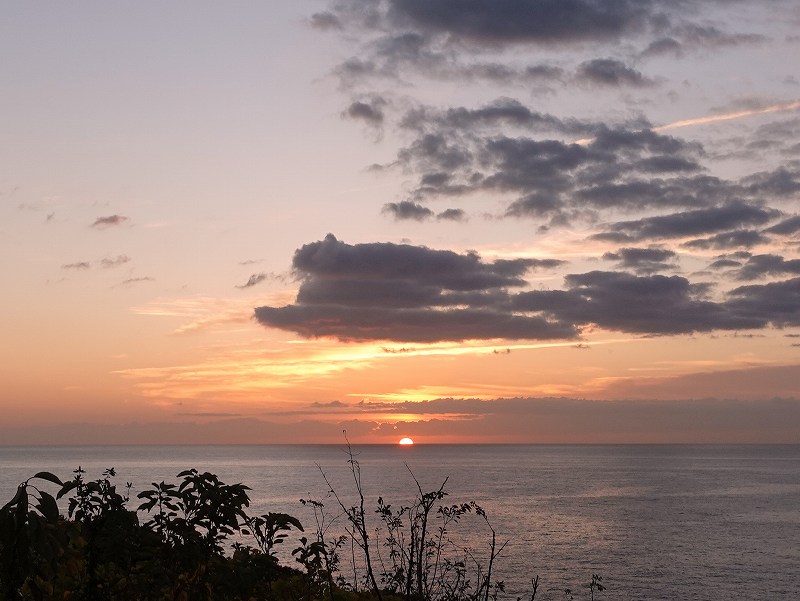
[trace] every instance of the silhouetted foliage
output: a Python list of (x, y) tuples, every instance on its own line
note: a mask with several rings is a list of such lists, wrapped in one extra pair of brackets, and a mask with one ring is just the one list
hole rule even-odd
[[(249, 488), (242, 484), (225, 485), (216, 475), (191, 469), (178, 473), (178, 483), (156, 483), (136, 496), (140, 502), (136, 510), (129, 508), (131, 483), (118, 493), (112, 467), (95, 480), (87, 480), (80, 466), (66, 483), (50, 472), (40, 472), (20, 484), (13, 498), (0, 509), (0, 596), (1, 600), (164, 601), (494, 601), (506, 590), (502, 581), (493, 580), (493, 566), (505, 544), (499, 544), (485, 511), (475, 502), (444, 505), (446, 480), (436, 489), (427, 493), (411, 473), (418, 494), (410, 504), (395, 507), (378, 497), (374, 530), (369, 525), (358, 462), (348, 444), (349, 464), (358, 500), (348, 505), (321, 472), (339, 509), (332, 514), (319, 499), (299, 501), (314, 514), (315, 529), (306, 534), (300, 520), (288, 514), (270, 512), (257, 516), (248, 515)], [(453, 541), (450, 529), (469, 513), (482, 519), (491, 534), (487, 557), (481, 560), (475, 551)], [(293, 530), (303, 534), (290, 555), (302, 570), (279, 564), (276, 549), (284, 544)], [(596, 573), (588, 586), (591, 596), (605, 589)], [(533, 578), (530, 600), (535, 601), (539, 577)], [(58, 499), (66, 501), (66, 516), (60, 513)], [(59, 487), (55, 496), (43, 489), (48, 486)], [(346, 563), (341, 555), (349, 550)]]

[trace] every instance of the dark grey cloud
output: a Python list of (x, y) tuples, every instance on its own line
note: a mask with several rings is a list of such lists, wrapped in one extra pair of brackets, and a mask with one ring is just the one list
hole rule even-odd
[(375, 127), (380, 127), (383, 123), (385, 118), (384, 111), (387, 101), (380, 97), (375, 96), (371, 98), (353, 101), (343, 113), (344, 117), (363, 121), (369, 125)]
[[(522, 320), (544, 340), (560, 329), (573, 336), (597, 326), (639, 335), (664, 335), (767, 327), (787, 320), (772, 318), (763, 288), (737, 288), (729, 297), (722, 286), (731, 280), (795, 276), (791, 240), (781, 239), (786, 257), (766, 259), (745, 251), (800, 232), (800, 220), (794, 215), (800, 191), (800, 164), (790, 154), (797, 137), (789, 119), (762, 126), (734, 144), (742, 154), (771, 153), (761, 162), (771, 170), (735, 177), (711, 175), (713, 166), (734, 146), (733, 140), (696, 143), (657, 131), (644, 117), (607, 122), (544, 112), (535, 100), (523, 102), (510, 96), (523, 89), (529, 98), (571, 85), (571, 92), (617, 94), (623, 114), (645, 109), (643, 88), (663, 83), (650, 77), (648, 57), (677, 58), (765, 41), (762, 36), (727, 28), (721, 11), (737, 0), (610, 0), (332, 0), (329, 11), (318, 16), (322, 28), (338, 28), (360, 47), (338, 72), (351, 85), (347, 116), (381, 127), (397, 127), (405, 142), (393, 158), (375, 168), (400, 170), (410, 183), (403, 201), (383, 204), (383, 211), (394, 219), (415, 221), (464, 220), (460, 200), (491, 202), (492, 219), (529, 219), (539, 233), (562, 227), (593, 227), (593, 239), (614, 244), (604, 256), (614, 270), (568, 275), (561, 290), (531, 292), (523, 274), (499, 286), (459, 290), (437, 281), (376, 271), (372, 274), (313, 272), (302, 266), (303, 248), (295, 258), (295, 270), (302, 282), (294, 305), (256, 310), (261, 322), (312, 336), (336, 336), (346, 340), (386, 338), (399, 341), (461, 339), (469, 316), (484, 315), (494, 333), (507, 332), (507, 319)], [(414, 96), (413, 86), (421, 78), (462, 85), (478, 80), (509, 95), (475, 106), (431, 106), (385, 92), (375, 96), (376, 85)], [(658, 274), (678, 267), (678, 255), (669, 243), (694, 251), (729, 251), (710, 260), (708, 276), (719, 283), (719, 289), (699, 280), (701, 271), (687, 278)], [(333, 245), (324, 254), (355, 248), (360, 259), (385, 255), (390, 247)], [(740, 98), (740, 110), (764, 107), (765, 98)], [(442, 319), (442, 334), (421, 334), (421, 323), (433, 328), (437, 317)], [(791, 298), (790, 288), (770, 288), (774, 292)], [(423, 264), (438, 252), (425, 249)], [(558, 50), (558, 63), (546, 50)], [(670, 93), (680, 94), (677, 80)]]
[(349, 245), (336, 239), (331, 233), (324, 240), (307, 244), (296, 251), (293, 260), (293, 268), (299, 276), (336, 277), (407, 279), (440, 285), (451, 290), (477, 290), (526, 285), (522, 277), (527, 271), (542, 265), (540, 260), (530, 259), (498, 260), (491, 263), (484, 263), (476, 253), (460, 254), (450, 251), (433, 250), (426, 247), (387, 243), (373, 243)]
[(754, 174), (743, 179), (742, 183), (750, 194), (757, 195), (767, 195), (778, 198), (795, 197), (800, 191), (800, 168), (794, 167), (783, 166), (773, 171)]
[(577, 69), (576, 76), (581, 82), (595, 85), (621, 87), (623, 86), (644, 87), (655, 85), (655, 81), (645, 76), (637, 70), (616, 59), (602, 58), (600, 59), (591, 59), (580, 64)]
[(631, 269), (640, 274), (649, 274), (669, 269), (673, 269), (677, 267), (676, 262), (678, 255), (673, 251), (667, 249), (657, 248), (643, 248), (627, 247), (619, 249), (615, 252), (608, 252), (603, 255), (603, 259), (611, 261), (617, 261), (620, 268), (625, 269)]
[(678, 41), (671, 37), (663, 37), (653, 41), (642, 51), (641, 55), (645, 57), (667, 55), (672, 55), (676, 57), (682, 56), (684, 52), (684, 46)]
[(552, 268), (563, 263), (556, 260), (519, 259), (485, 262), (475, 253), (460, 254), (421, 247), (383, 243), (348, 245), (329, 235), (323, 240), (303, 246), (294, 255), (293, 268), (302, 281), (295, 304), (282, 307), (259, 307), (255, 309), (256, 320), (265, 325), (290, 330), (307, 337), (331, 336), (343, 340), (392, 340), (406, 342), (502, 338), (513, 339), (553, 339), (574, 338), (577, 333), (574, 328), (533, 315), (516, 314), (508, 309), (509, 288), (525, 286), (524, 274), (530, 270)]
[(126, 222), (129, 218), (122, 215), (114, 214), (114, 215), (99, 217), (91, 224), (91, 227), (99, 229), (120, 225)]
[(737, 273), (736, 277), (740, 280), (753, 280), (772, 275), (785, 275), (787, 274), (800, 275), (800, 259), (795, 259), (787, 260), (782, 256), (771, 254), (764, 254), (751, 256)]
[[(566, 275), (563, 289), (518, 291), (527, 285), (524, 275), (530, 270), (559, 268), (561, 261), (528, 259), (484, 261), (475, 253), (460, 254), (415, 246), (381, 243), (347, 245), (329, 234), (324, 240), (305, 245), (296, 251), (292, 265), (301, 282), (295, 303), (282, 307), (256, 307), (254, 316), (263, 325), (292, 331), (307, 337), (334, 337), (344, 341), (389, 340), (400, 342), (427, 342), (475, 339), (575, 339), (584, 330), (596, 327), (639, 335), (676, 335), (721, 330), (735, 331), (800, 325), (800, 279), (738, 287), (716, 301), (712, 296), (713, 285), (674, 275), (670, 276), (648, 273), (663, 266), (671, 267), (675, 252), (656, 248), (623, 248), (604, 257), (640, 272), (596, 271)], [(800, 260), (785, 260), (780, 257), (755, 256), (739, 271), (775, 275), (800, 273)]]
[(509, 0), (441, 0), (434, 2), (423, 0), (389, 0), (388, 17), (400, 26), (416, 26), (421, 30), (489, 43), (540, 42), (540, 43), (615, 40), (626, 33), (638, 31), (654, 17), (654, 2), (637, 2), (625, 1), (603, 2), (592, 0), (547, 0), (531, 1)]
[(323, 12), (313, 14), (310, 18), (310, 23), (312, 27), (322, 30), (337, 30), (342, 29), (342, 24), (338, 17), (331, 12), (325, 11)]
[(437, 214), (436, 219), (441, 220), (463, 222), (467, 220), (466, 212), (461, 209), (450, 208), (452, 209), (447, 209)]
[(733, 311), (727, 304), (706, 300), (707, 286), (697, 286), (684, 277), (658, 275), (640, 276), (617, 272), (594, 271), (589, 273), (568, 275), (565, 279), (566, 290), (521, 292), (514, 298), (513, 307), (518, 310), (539, 312), (550, 319), (573, 324), (578, 328), (594, 325), (607, 329), (639, 334), (658, 335), (685, 334), (718, 330), (734, 330), (766, 327), (768, 322), (755, 302), (750, 310)]
[(800, 231), (800, 215), (796, 215), (783, 220), (763, 231), (771, 234), (782, 235), (792, 235)]
[(685, 56), (689, 52), (705, 51), (764, 42), (768, 39), (759, 34), (726, 32), (712, 25), (705, 24), (684, 23), (683, 26), (679, 24), (672, 28), (669, 35), (655, 39), (641, 52), (640, 56), (644, 57), (661, 56), (672, 56), (678, 58)]
[(776, 120), (760, 126), (751, 134), (750, 139), (744, 141), (746, 149), (761, 153), (765, 150), (771, 150), (791, 155), (794, 147), (800, 137), (800, 118), (790, 117)]
[[(603, 122), (559, 117), (554, 115), (537, 111), (513, 98), (500, 97), (488, 103), (476, 108), (460, 106), (443, 109), (422, 105), (411, 108), (404, 114), (399, 123), (402, 128), (422, 132), (449, 132), (458, 131), (461, 135), (488, 131), (497, 133), (498, 128), (506, 127), (537, 132), (553, 132), (573, 136), (591, 136), (609, 129)], [(646, 129), (650, 124), (641, 118), (624, 124), (630, 129)]]
[(263, 273), (257, 273), (250, 276), (246, 283), (241, 285), (237, 285), (236, 288), (244, 289), (252, 287), (262, 282), (269, 278), (268, 274), (261, 272)]
[(431, 107), (418, 107), (408, 111), (401, 121), (401, 126), (410, 129), (424, 130), (434, 128), (456, 128), (462, 131), (467, 131), (483, 127), (495, 127), (499, 125), (509, 125), (546, 131), (563, 131), (568, 129), (570, 133), (586, 134), (591, 130), (587, 127), (578, 125), (577, 120), (568, 128), (562, 120), (552, 115), (536, 112), (515, 99), (503, 97), (476, 109), (464, 107), (453, 107), (443, 110), (438, 110)]
[(542, 318), (511, 314), (495, 310), (462, 308), (443, 311), (433, 311), (429, 309), (412, 309), (396, 310), (374, 307), (310, 306), (290, 305), (282, 308), (258, 307), (255, 311), (256, 319), (264, 325), (293, 331), (305, 337), (334, 337), (343, 341), (389, 340), (416, 342), (460, 341), (474, 339), (527, 339), (546, 340), (575, 338), (576, 331), (568, 326), (548, 321)]
[(742, 265), (741, 261), (725, 258), (714, 260), (708, 267), (710, 269), (719, 269), (734, 268), (739, 267)]
[[(641, 87), (654, 84), (634, 57), (715, 49), (764, 41), (761, 36), (728, 30), (714, 15), (725, 3), (657, 0), (440, 0), (432, 3), (425, 0), (334, 0), (321, 20), (346, 30), (350, 40), (362, 40), (357, 56), (341, 65), (340, 73), (364, 85), (346, 111), (372, 125), (395, 125), (414, 136), (384, 168), (399, 168), (416, 180), (407, 200), (384, 205), (384, 212), (396, 219), (431, 220), (440, 216), (429, 201), (444, 196), (455, 211), (455, 198), (485, 194), (494, 202), (499, 194), (506, 203), (501, 213), (506, 217), (538, 220), (542, 229), (572, 225), (581, 220), (596, 224), (621, 217), (620, 212), (646, 212), (648, 221), (615, 223), (596, 237), (627, 245), (644, 240), (697, 237), (695, 248), (728, 248), (765, 242), (757, 233), (724, 233), (769, 226), (775, 218), (719, 227), (698, 225), (703, 210), (723, 212), (737, 202), (771, 212), (770, 206), (791, 201), (800, 189), (800, 169), (788, 165), (733, 181), (706, 174), (707, 163), (720, 155), (707, 153), (701, 145), (653, 131), (647, 120), (611, 123), (552, 115), (505, 96), (479, 107), (435, 107), (415, 105), (412, 99), (394, 102), (390, 111), (379, 110), (368, 98), (371, 77), (387, 77), (405, 86), (419, 76), (460, 83), (479, 78), (529, 89), (534, 79), (543, 85), (575, 85), (578, 81), (592, 86)], [(559, 63), (554, 65), (540, 49), (557, 48)], [(596, 56), (588, 58), (583, 51), (590, 47)], [(764, 130), (762, 137), (778, 134)], [(398, 115), (399, 108), (413, 106)]]
[(677, 238), (705, 234), (749, 226), (763, 225), (774, 219), (779, 214), (776, 210), (754, 206), (741, 202), (732, 202), (722, 206), (687, 211), (615, 223), (608, 229), (612, 233), (622, 233), (635, 240)]
[(710, 49), (737, 46), (765, 42), (768, 38), (760, 34), (746, 33), (734, 33), (726, 32), (713, 25), (692, 23), (685, 23), (674, 28), (672, 34), (680, 38), (683, 47), (704, 48)]
[(433, 217), (435, 213), (430, 209), (412, 201), (402, 201), (394, 203), (394, 202), (385, 204), (383, 211), (391, 215), (397, 220), (410, 220), (423, 221)]
[[(728, 32), (709, 20), (703, 11), (709, 5), (694, 0), (675, 2), (667, 0), (454, 0), (388, 0), (381, 2), (362, 0), (335, 0), (329, 10), (314, 14), (311, 24), (319, 29), (343, 30), (349, 38), (363, 40), (356, 57), (347, 61), (337, 71), (347, 80), (368, 77), (398, 77), (402, 71), (436, 77), (531, 83), (537, 78), (551, 81), (564, 79), (562, 67), (549, 65), (510, 65), (502, 53), (522, 47), (557, 47), (561, 51), (580, 48), (588, 43), (610, 50), (623, 40), (644, 48), (641, 56), (672, 54), (679, 56), (686, 51), (701, 49), (708, 50), (762, 41), (763, 37), (745, 32)], [(612, 57), (607, 64), (585, 65), (578, 70), (604, 84), (646, 85), (649, 79)], [(499, 56), (498, 60), (482, 60), (482, 55)]]
[(727, 303), (732, 312), (745, 316), (754, 316), (776, 327), (792, 327), (800, 325), (800, 277), (787, 280), (760, 285), (749, 285), (733, 289), (729, 294), (730, 298)]
[[(641, 122), (612, 128), (596, 122), (560, 118), (532, 110), (516, 100), (503, 98), (473, 109), (458, 107), (442, 110), (421, 107), (408, 112), (401, 123), (405, 128), (420, 132), (416, 139), (398, 152), (396, 164), (420, 177), (414, 196), (416, 200), (439, 196), (457, 196), (492, 191), (518, 195), (507, 204), (506, 215), (512, 217), (529, 217), (567, 223), (580, 214), (591, 216), (597, 211), (613, 209), (660, 211), (671, 208), (716, 209), (738, 203), (757, 207), (794, 201), (800, 191), (800, 169), (790, 163), (770, 171), (753, 174), (736, 181), (704, 174), (703, 160), (707, 157), (702, 145), (641, 128)], [(584, 138), (580, 144), (519, 134), (520, 130), (535, 132), (550, 132)], [(770, 211), (771, 220), (779, 215)]]
[[(737, 182), (701, 173), (703, 150), (699, 145), (648, 130), (614, 129), (577, 121), (566, 123), (547, 115), (537, 114), (514, 102), (490, 104), (476, 110), (458, 109), (439, 113), (419, 111), (410, 116), (408, 122), (422, 133), (411, 143), (399, 151), (396, 163), (420, 177), (413, 197), (416, 201), (439, 196), (455, 197), (489, 191), (517, 195), (507, 205), (506, 216), (521, 218), (527, 217), (569, 222), (574, 217), (612, 209), (660, 211), (670, 208), (695, 208), (728, 205), (739, 199), (758, 205), (770, 200), (784, 198), (784, 188), (764, 184), (786, 178), (777, 171)], [(517, 135), (493, 134), (482, 130), (500, 127), (500, 121), (534, 127), (541, 126), (549, 129), (596, 130), (581, 144)]]
[(696, 249), (716, 249), (749, 248), (761, 244), (766, 244), (771, 240), (756, 230), (747, 229), (721, 233), (706, 238), (691, 240), (682, 245), (686, 247)]

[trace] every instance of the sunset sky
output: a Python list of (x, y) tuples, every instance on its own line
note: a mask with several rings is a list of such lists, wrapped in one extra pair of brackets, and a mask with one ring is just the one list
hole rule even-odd
[(419, 442), (800, 442), (800, 4), (795, 0), (276, 0), (268, 2), (19, 2), (6, 4), (0, 24), (0, 334), (0, 443), (341, 442), (344, 428), (352, 442), (395, 442), (407, 435)]

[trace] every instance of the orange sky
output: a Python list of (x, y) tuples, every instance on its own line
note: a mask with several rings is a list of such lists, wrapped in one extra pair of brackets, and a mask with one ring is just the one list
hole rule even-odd
[(700, 3), (684, 14), (669, 2), (655, 2), (634, 15), (616, 4), (606, 20), (585, 19), (580, 6), (532, 5), (525, 20), (476, 2), (465, 20), (389, 0), (365, 21), (352, 0), (311, 3), (276, 2), (235, 11), (208, 2), (193, 12), (146, 3), (121, 9), (96, 2), (77, 7), (10, 6), (0, 32), (4, 97), (0, 100), (0, 275), (4, 282), (0, 305), (0, 443), (97, 442), (339, 442), (346, 427), (353, 442), (393, 442), (406, 435), (425, 442), (800, 442), (800, 151), (799, 81), (786, 57), (797, 55), (799, 9), (787, 0), (780, 21), (764, 6), (737, 2), (735, 12)]

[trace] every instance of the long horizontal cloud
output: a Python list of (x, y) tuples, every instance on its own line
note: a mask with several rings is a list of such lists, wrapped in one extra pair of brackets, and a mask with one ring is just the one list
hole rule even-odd
[(657, 272), (676, 267), (677, 253), (668, 249), (656, 248), (622, 248), (617, 251), (605, 253), (602, 258), (607, 260), (618, 261), (618, 265), (623, 268), (632, 269), (636, 272), (645, 274)]
[[(647, 275), (602, 271), (566, 275), (564, 290), (511, 291), (526, 286), (525, 273), (533, 269), (558, 267), (558, 261), (528, 259), (484, 261), (474, 253), (463, 254), (388, 243), (348, 245), (329, 235), (324, 240), (303, 246), (295, 254), (293, 265), (302, 282), (294, 305), (255, 308), (255, 317), (262, 325), (293, 331), (305, 337), (333, 337), (344, 341), (387, 340), (406, 342), (457, 341), (471, 339), (568, 339), (577, 337), (584, 328), (596, 327), (641, 335), (669, 335), (720, 330), (741, 330), (800, 325), (800, 279), (735, 288), (722, 301), (709, 298), (710, 285), (690, 282), (686, 277), (648, 274), (656, 265), (674, 259), (674, 253), (661, 249), (623, 249), (606, 257)], [(792, 273), (795, 264), (786, 263), (772, 269)]]
[(296, 251), (293, 262), (294, 271), (303, 279), (295, 304), (282, 307), (258, 307), (255, 311), (256, 319), (264, 325), (291, 330), (308, 337), (330, 336), (345, 340), (393, 340), (417, 342), (453, 340), (505, 338), (514, 339), (558, 339), (575, 337), (578, 333), (571, 326), (547, 320), (539, 316), (516, 314), (508, 310), (508, 289), (526, 285), (524, 275), (528, 270), (557, 267), (562, 261), (546, 259), (520, 259), (485, 262), (475, 253), (460, 254), (421, 247), (383, 243), (347, 245), (329, 234), (324, 240), (306, 245)]
[[(575, 48), (588, 42), (611, 47), (622, 39), (640, 45), (642, 56), (671, 54), (679, 55), (697, 48), (709, 49), (763, 41), (763, 37), (745, 32), (728, 32), (711, 23), (702, 11), (717, 3), (683, 2), (677, 3), (666, 0), (646, 0), (642, 1), (558, 0), (390, 0), (382, 2), (369, 2), (365, 0), (336, 0), (329, 10), (312, 16), (312, 24), (322, 30), (348, 32), (367, 42), (360, 49), (358, 57), (346, 62), (339, 71), (346, 76), (369, 77), (395, 74), (404, 69), (441, 75), (445, 71), (456, 77), (498, 79), (512, 70), (498, 62), (462, 61), (453, 49), (466, 50), (473, 55), (486, 54), (520, 46)], [(611, 78), (618, 82), (631, 76), (612, 68)], [(518, 79), (526, 74), (523, 68), (514, 74)], [(531, 65), (534, 74), (539, 74), (535, 65)], [(610, 71), (604, 68), (606, 82)], [(642, 80), (634, 76), (635, 86)]]
[[(648, 239), (676, 238), (706, 234), (746, 226), (762, 225), (777, 217), (780, 212), (739, 202), (734, 202), (721, 206), (687, 211), (615, 223), (608, 229), (612, 233), (621, 234), (629, 239), (635, 240)], [(728, 247), (725, 243), (716, 246), (712, 238), (707, 247)]]
[(769, 275), (800, 274), (800, 259), (795, 259), (787, 260), (781, 256), (770, 254), (763, 254), (749, 257), (747, 262), (741, 268), (736, 275), (736, 278), (740, 280), (755, 280)]
[[(397, 411), (417, 416), (416, 420), (400, 421), (362, 419), (320, 420), (315, 406), (312, 417), (290, 421), (247, 417), (201, 420), (188, 418), (159, 422), (138, 422), (119, 425), (78, 423), (33, 427), (11, 427), (0, 425), (0, 437), (8, 444), (206, 444), (210, 441), (220, 444), (263, 444), (264, 440), (285, 444), (304, 442), (342, 444), (342, 430), (346, 429), (349, 439), (356, 443), (395, 443), (401, 434), (413, 436), (416, 441), (439, 440), (444, 436), (467, 443), (485, 442), (568, 443), (674, 443), (678, 442), (798, 443), (797, 423), (800, 419), (800, 401), (790, 399), (752, 400), (690, 399), (681, 394), (680, 400), (641, 401), (601, 401), (565, 398), (523, 398), (486, 401), (441, 399), (427, 403), (397, 404)], [(743, 372), (734, 375), (737, 383), (752, 387), (754, 382), (777, 376), (784, 381), (789, 392), (797, 393), (792, 377), (798, 365), (764, 369), (764, 374)], [(472, 413), (473, 419), (429, 419), (428, 412)], [(664, 386), (660, 380), (653, 386)]]
[(90, 227), (101, 229), (121, 225), (130, 219), (126, 216), (115, 214), (114, 215), (97, 217)]
[[(577, 327), (595, 325), (607, 329), (642, 334), (681, 334), (719, 330), (762, 328), (770, 322), (756, 300), (747, 310), (733, 311), (728, 304), (703, 299), (706, 287), (693, 285), (685, 278), (678, 276), (639, 276), (617, 272), (594, 271), (589, 273), (568, 275), (565, 279), (567, 290), (521, 292), (514, 300), (514, 308), (523, 311), (543, 312), (549, 318), (573, 324)], [(743, 297), (753, 296), (743, 292)]]

